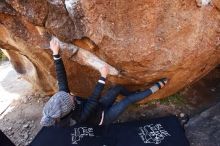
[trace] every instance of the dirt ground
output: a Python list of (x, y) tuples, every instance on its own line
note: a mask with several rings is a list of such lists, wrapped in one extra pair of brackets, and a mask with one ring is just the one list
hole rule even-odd
[[(27, 145), (32, 141), (34, 137), (41, 128), (40, 124), (39, 124), (41, 116), (42, 109), (44, 104), (49, 98), (44, 96), (41, 92), (37, 91), (33, 91), (30, 84), (20, 77), (13, 69), (9, 62), (5, 62), (2, 64), (0, 64), (0, 129), (18, 146), (23, 146)], [(217, 68), (204, 78), (192, 86), (186, 88), (181, 92), (162, 100), (158, 100), (144, 105), (136, 105), (130, 106), (128, 110), (120, 117), (118, 121), (122, 122), (137, 119), (147, 119), (169, 115), (177, 115), (181, 113), (185, 113), (192, 116), (200, 112), (204, 109), (219, 101), (220, 93), (220, 69)]]
[(23, 146), (28, 144), (33, 138), (37, 133), (41, 127), (40, 127), (39, 123), (41, 115), (41, 113), (44, 103), (49, 97), (44, 98), (40, 98), (45, 96), (36, 91), (33, 91), (31, 85), (16, 73), (9, 62), (5, 62), (0, 65), (0, 129), (18, 146)]

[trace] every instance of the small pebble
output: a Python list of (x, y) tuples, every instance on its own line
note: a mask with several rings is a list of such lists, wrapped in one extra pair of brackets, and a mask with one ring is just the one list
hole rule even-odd
[(29, 136), (28, 133), (25, 133), (24, 136), (25, 141)]
[(29, 124), (25, 124), (24, 126), (23, 124), (23, 128), (28, 128), (29, 126)]
[(184, 117), (186, 115), (184, 113), (180, 113), (180, 117)]
[(147, 116), (143, 113), (140, 115), (143, 117)]

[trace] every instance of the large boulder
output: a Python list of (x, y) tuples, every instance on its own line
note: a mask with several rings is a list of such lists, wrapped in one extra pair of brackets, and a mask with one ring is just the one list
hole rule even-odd
[(171, 0), (167, 1), (149, 0), (139, 0), (137, 1), (129, 0), (39, 0), (4, 0), (0, 2), (0, 47), (4, 49), (7, 53), (15, 69), (20, 73), (36, 87), (41, 89), (50, 95), (55, 92), (57, 88), (53, 62), (49, 48), (49, 41), (52, 36), (59, 40), (62, 48), (62, 55), (67, 72), (70, 87), (72, 92), (81, 96), (89, 96), (99, 75), (98, 69), (105, 64), (109, 65), (111, 69), (110, 75), (108, 79), (108, 86), (115, 84), (121, 84), (132, 90), (140, 89), (144, 89), (154, 82), (161, 78), (166, 77), (170, 79), (169, 84), (163, 89), (143, 102), (147, 102), (150, 99), (165, 97), (174, 93), (204, 76), (216, 66), (220, 63), (220, 14), (218, 1), (204, 0)]
[(186, 130), (186, 135), (189, 141), (191, 146), (218, 146), (220, 142), (219, 135), (220, 137), (220, 123), (219, 125), (220, 119), (220, 113), (219, 111), (220, 107), (220, 103), (217, 103), (217, 104), (210, 108), (197, 115), (190, 119), (185, 128)]

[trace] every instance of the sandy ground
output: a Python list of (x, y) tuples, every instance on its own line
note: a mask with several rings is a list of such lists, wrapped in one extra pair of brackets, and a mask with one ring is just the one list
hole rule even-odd
[(18, 146), (23, 146), (28, 144), (33, 138), (40, 129), (41, 128), (39, 123), (43, 106), (43, 102), (48, 98), (41, 98), (41, 95), (36, 92), (37, 91), (32, 91), (31, 85), (16, 73), (9, 62), (6, 62), (0, 65), (0, 129)]
[[(40, 92), (32, 90), (31, 85), (16, 73), (9, 62), (5, 62), (2, 64), (0, 64), (0, 129), (18, 146), (23, 146), (27, 145), (32, 141), (34, 137), (41, 128), (40, 124), (39, 124), (41, 116), (42, 109), (44, 104), (49, 98), (44, 96)], [(118, 120), (119, 122), (128, 121), (136, 119), (147, 119), (169, 115), (178, 115), (181, 113), (185, 113), (192, 116), (200, 112), (206, 108), (219, 101), (220, 95), (220, 69), (215, 71), (214, 71), (209, 75), (192, 86), (184, 89), (184, 90), (176, 95), (163, 100), (154, 101), (150, 103), (143, 105), (134, 105), (130, 106)]]

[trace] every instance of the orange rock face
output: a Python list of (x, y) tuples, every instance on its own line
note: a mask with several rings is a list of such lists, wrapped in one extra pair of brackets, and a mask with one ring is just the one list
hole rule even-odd
[(25, 1), (21, 0), (7, 0), (0, 3), (0, 47), (7, 52), (14, 67), (20, 73), (36, 87), (41, 89), (50, 95), (55, 92), (57, 88), (53, 62), (49, 48), (49, 41), (52, 35), (57, 37), (62, 45), (62, 55), (67, 72), (70, 86), (72, 92), (80, 96), (89, 96), (99, 75), (98, 70), (102, 65), (106, 64), (111, 66), (111, 74), (108, 79), (108, 86), (115, 84), (121, 84), (132, 90), (147, 88), (150, 84), (161, 78), (166, 77), (170, 79), (169, 83), (164, 89), (142, 102), (147, 102), (149, 99), (162, 98), (172, 94), (201, 78), (219, 64), (220, 60), (220, 17), (219, 4), (218, 0), (210, 1), (201, 0), (200, 5), (198, 0), (171, 0), (167, 1), (149, 0), (140, 0), (136, 1), (128, 0), (61, 0), (29, 0)]

